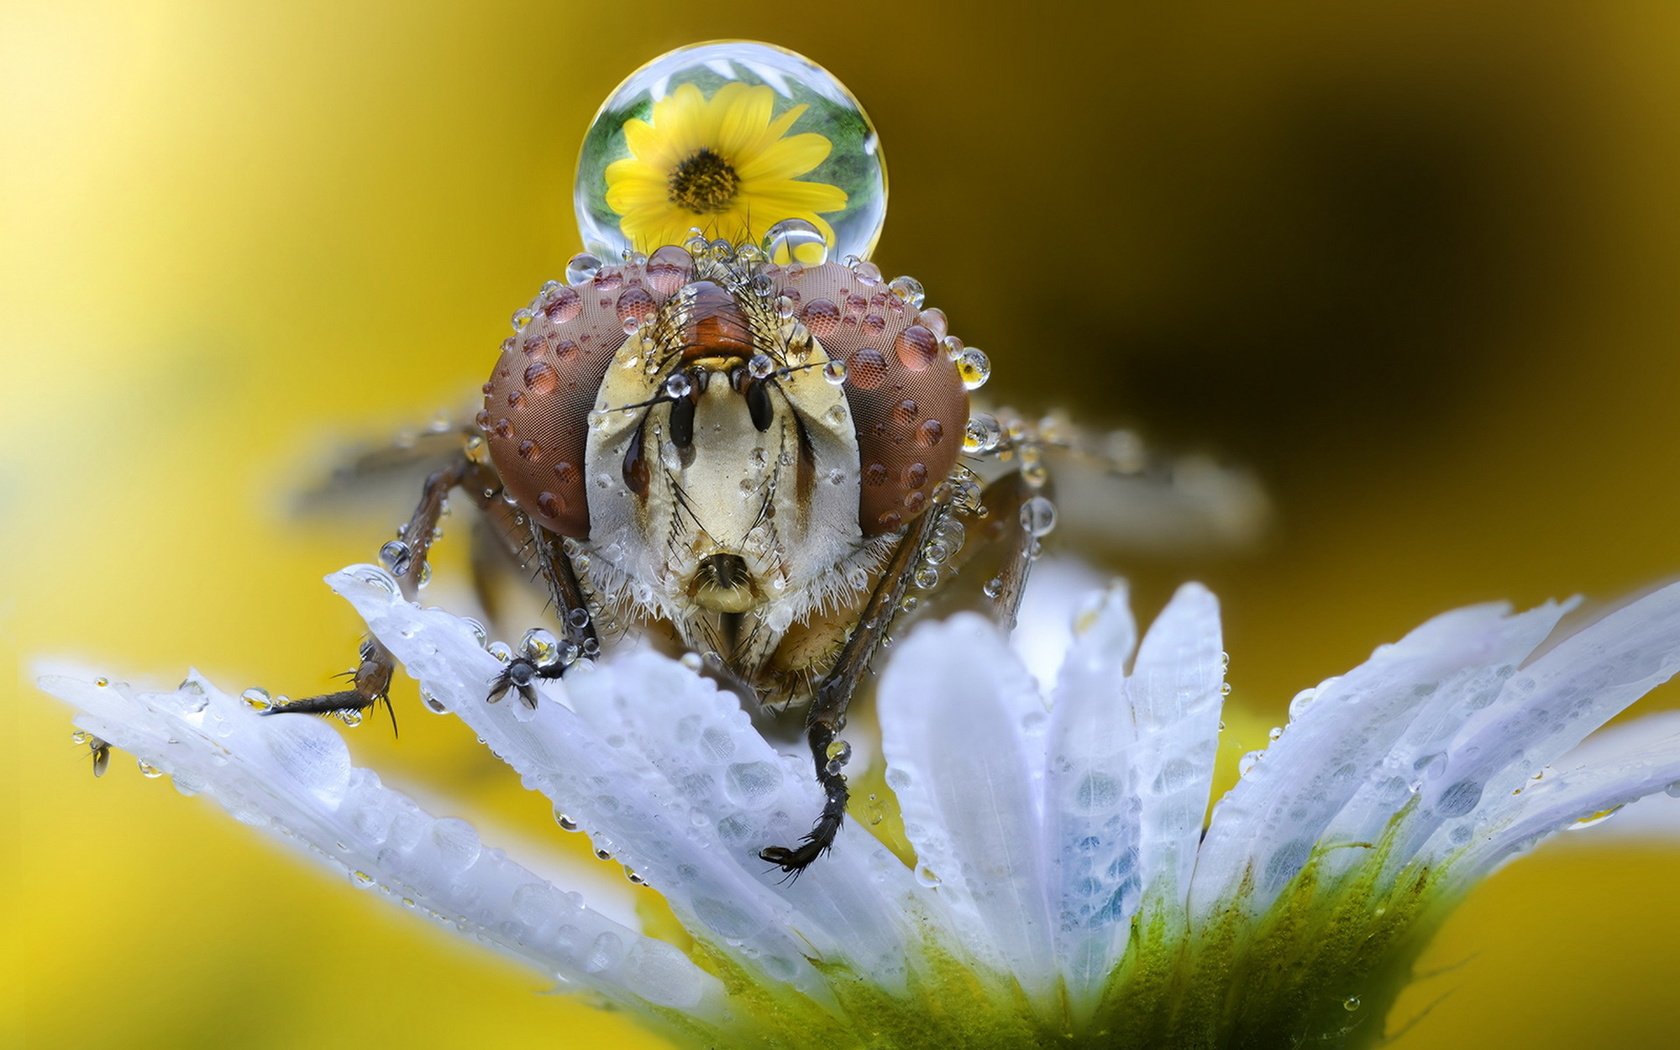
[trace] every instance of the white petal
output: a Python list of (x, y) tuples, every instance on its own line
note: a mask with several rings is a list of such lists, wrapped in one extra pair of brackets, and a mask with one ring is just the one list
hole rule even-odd
[[(717, 693), (714, 685), (689, 672), (644, 689), (642, 677), (654, 658), (647, 654), (608, 666), (572, 668), (564, 682), (545, 686), (544, 701), (533, 712), (513, 693), (495, 705), (485, 702), (490, 682), (503, 665), (481, 647), (467, 624), (440, 610), (422, 610), (400, 598), (379, 569), (365, 565), (328, 577), (329, 584), (356, 607), (370, 628), (429, 693), (470, 726), (493, 752), (518, 771), (527, 789), (540, 791), (589, 832), (594, 842), (658, 887), (685, 925), (714, 933), (718, 945), (744, 964), (769, 973), (824, 1004), (833, 1005), (825, 980), (808, 961), (804, 945), (789, 929), (793, 906), (743, 869), (732, 854), (752, 848), (763, 824), (744, 809), (697, 825), (687, 796), (620, 736), (599, 731), (576, 712), (646, 698), (662, 687), (670, 704), (698, 710)], [(767, 790), (763, 778), (740, 789), (755, 802), (780, 792), (779, 781)], [(753, 772), (784, 780), (779, 763)]]
[(724, 1011), (722, 986), (672, 947), (612, 921), (494, 849), (483, 847), (472, 827), (461, 820), (435, 818), (405, 796), (382, 786), (374, 772), (353, 767), (342, 739), (327, 724), (305, 716), (264, 718), (194, 674), (173, 694), (146, 694), (61, 675), (43, 676), (41, 687), (82, 710), (78, 725), (172, 775), (178, 790), (212, 796), (240, 821), (278, 833), (393, 903), (399, 901), (564, 981), (580, 984), (628, 1006), (649, 1003), (717, 1017)]
[(779, 909), (791, 906), (780, 922), (805, 945), (805, 953), (848, 964), (884, 989), (902, 991), (906, 978), (905, 944), (913, 941), (909, 900), (922, 892), (903, 863), (863, 829), (845, 824), (832, 852), (793, 881), (758, 857), (758, 850), (770, 844), (794, 845), (810, 828), (823, 802), (807, 752), (779, 756), (753, 726), (736, 696), (713, 687), (676, 662), (643, 651), (615, 664), (612, 690), (592, 689), (607, 677), (597, 673), (581, 678), (571, 697), (579, 713), (606, 741), (621, 737), (648, 770), (656, 771), (688, 807), (687, 839), (697, 843), (697, 835), (736, 866), (755, 892)]
[(1325, 830), (1388, 753), (1418, 713), (1421, 699), (1447, 681), (1453, 689), (1472, 690), (1475, 676), (1494, 654), (1505, 653), (1500, 662), (1520, 660), (1529, 634), (1512, 627), (1503, 605), (1482, 605), (1446, 613), (1417, 628), (1398, 643), (1379, 647), (1368, 661), (1343, 676), (1326, 681), (1317, 688), (1316, 697), (1217, 806), (1199, 855), (1193, 889), (1193, 911), (1200, 916), (1231, 897), (1250, 872), (1255, 886), (1247, 905), (1262, 910), (1306, 861)]
[[(1438, 779), (1447, 766), (1449, 747), (1466, 722), (1492, 702), (1519, 665), (1544, 641), (1574, 604), (1550, 603), (1506, 619), (1496, 635), (1491, 635), (1477, 665), (1450, 675), (1433, 687), (1425, 686), (1403, 731), (1380, 762), (1373, 762), (1364, 780), (1320, 837), (1327, 842), (1350, 843), (1373, 842), (1383, 836), (1394, 817), (1424, 785)], [(1341, 850), (1328, 857), (1332, 869), (1357, 863), (1361, 858), (1358, 850)], [(1396, 849), (1404, 853), (1417, 821), (1414, 814), (1396, 836)]]
[(1639, 598), (1558, 643), (1508, 680), (1493, 703), (1475, 715), (1454, 739), (1443, 774), (1424, 787), (1419, 826), (1435, 828), (1419, 854), (1434, 857), (1456, 848), (1482, 799), (1496, 800), (1522, 786), (1535, 771), (1556, 760), (1610, 718), (1680, 670), (1680, 583)]
[(1140, 860), (1145, 898), (1176, 909), (1186, 902), (1206, 813), (1216, 752), (1224, 673), (1224, 655), (1217, 599), (1199, 584), (1183, 585), (1146, 634), (1127, 688), (1134, 716), (1139, 728), (1139, 744), (1133, 764), (1141, 791)]
[(1059, 671), (1073, 642), (1073, 622), (1094, 592), (1100, 592), (1110, 579), (1082, 561), (1068, 558), (1044, 558), (1032, 565), (1029, 586), (1025, 589), (1018, 613), (1018, 623), (1009, 636), (1009, 644), (1037, 681), (1041, 692), (1048, 695), (1055, 686)]
[(490, 679), (502, 668), (464, 623), (438, 610), (420, 610), (368, 579), (365, 570), (337, 574), (328, 581), (354, 604), (376, 634), (431, 693), (471, 726), (493, 751), (590, 833), (593, 840), (661, 891), (685, 926), (711, 932), (724, 951), (825, 1003), (833, 1002), (813, 959), (847, 963), (891, 989), (905, 981), (908, 924), (916, 920), (907, 900), (919, 889), (903, 865), (865, 831), (846, 826), (829, 857), (792, 883), (756, 855), (765, 845), (797, 843), (823, 805), (806, 758), (777, 755), (757, 732), (735, 698), (676, 662), (646, 651), (633, 651), (600, 666), (577, 665), (562, 682), (544, 686), (545, 701), (533, 713), (514, 694), (494, 705), (484, 702)]
[(1137, 730), (1127, 701), (1125, 671), (1137, 639), (1124, 584), (1109, 589), (1089, 626), (1075, 640), (1060, 669), (1047, 733), (1044, 811), (1049, 893), (1056, 930), (1056, 951), (1074, 1004), (1080, 1015), (1106, 980), (1139, 901), (1141, 886), (1138, 865), (1138, 813), (1141, 803), (1128, 753), (1136, 742)]
[(1046, 712), (1030, 677), (990, 623), (975, 615), (962, 615), (943, 623), (922, 625), (908, 637), (883, 676), (878, 699), (889, 782), (900, 801), (907, 835), (916, 849), (919, 866), (939, 881), (939, 894), (960, 917), (970, 921), (969, 938), (993, 966), (1014, 973), (1031, 996), (1047, 995), (1054, 978), (1041, 832), (1034, 791), (1025, 790), (1041, 767), (1040, 750)]
[[(1453, 859), (1448, 872), (1455, 881), (1466, 885), (1487, 875), (1491, 870), (1555, 832), (1680, 783), (1680, 712), (1665, 712), (1603, 731), (1566, 757), (1559, 769), (1548, 769), (1539, 780), (1531, 780), (1520, 790), (1486, 802), (1477, 810), (1474, 832), (1468, 829), (1465, 851)], [(1680, 809), (1680, 802), (1662, 798), (1661, 802)]]

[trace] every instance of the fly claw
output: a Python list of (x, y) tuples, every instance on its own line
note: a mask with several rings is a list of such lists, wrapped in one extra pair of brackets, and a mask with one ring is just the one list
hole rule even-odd
[[(526, 632), (520, 643), (519, 655), (512, 658), (504, 669), (492, 679), (486, 701), (492, 704), (498, 703), (511, 691), (517, 691), (523, 704), (533, 712), (537, 707), (539, 698), (536, 683), (540, 680), (557, 680), (584, 655), (591, 636), (580, 643), (569, 638), (560, 639), (546, 629), (534, 628)], [(587, 611), (575, 608), (572, 613), (583, 613), (582, 618), (567, 617), (567, 627), (576, 630), (589, 623)]]

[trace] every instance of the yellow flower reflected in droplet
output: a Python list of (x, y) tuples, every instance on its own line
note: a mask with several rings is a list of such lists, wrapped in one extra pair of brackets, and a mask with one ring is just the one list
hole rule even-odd
[(644, 250), (683, 241), (694, 226), (721, 236), (756, 242), (774, 222), (796, 218), (811, 222), (832, 246), (835, 231), (820, 215), (844, 210), (848, 194), (837, 186), (798, 179), (823, 163), (833, 149), (829, 139), (818, 133), (786, 134), (808, 108), (798, 104), (773, 117), (775, 94), (770, 87), (728, 83), (708, 100), (694, 84), (681, 84), (670, 95), (654, 103), (650, 122), (632, 118), (623, 125), (630, 156), (611, 163), (605, 170), (607, 205), (621, 217), (620, 228), (630, 243)]

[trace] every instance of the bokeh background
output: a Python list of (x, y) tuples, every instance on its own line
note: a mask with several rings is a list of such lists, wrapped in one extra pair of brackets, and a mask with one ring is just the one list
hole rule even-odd
[[(998, 4), (942, 9), (724, 5), (6, 2), (0, 8), (0, 618), (11, 689), (0, 977), (0, 1041), (13, 1046), (649, 1044), (625, 1021), (546, 994), (542, 981), (325, 877), (119, 758), (96, 784), (62, 710), (29, 688), (27, 662), (46, 652), (168, 684), (194, 662), (225, 684), (309, 693), (350, 658), (356, 621), (317, 581), (326, 570), (369, 557), (406, 508), (292, 519), (283, 509), (333, 449), (464, 405), (489, 367), (509, 315), (577, 249), (568, 196), (577, 145), (595, 107), (624, 74), (666, 48), (720, 36), (767, 38), (825, 63), (865, 101), (886, 145), (893, 195), (878, 261), (921, 278), (959, 333), (994, 357), (993, 390), (1019, 404), (1137, 425), (1157, 443), (1252, 464), (1276, 500), (1270, 539), (1248, 554), (1124, 560), (1147, 613), (1185, 576), (1205, 578), (1225, 601), (1235, 697), (1255, 747), (1292, 695), (1447, 606), (1505, 596), (1523, 605), (1578, 591), (1609, 600), (1680, 570), (1676, 481), (1680, 236), (1674, 189), (1680, 158), (1680, 11), (1671, 5), (1414, 4), (1091, 11)], [(1506, 869), (1466, 902), (1422, 961), (1432, 975), (1396, 1007), (1397, 1047), (1655, 1045), (1672, 1040), (1680, 1008), (1670, 989), (1680, 924), (1680, 847), (1643, 844), (1611, 824)], [(405, 681), (400, 742), (376, 719), (349, 735), (360, 759), (468, 814), (491, 813), (544, 849), (580, 849), (464, 732), (420, 712)]]

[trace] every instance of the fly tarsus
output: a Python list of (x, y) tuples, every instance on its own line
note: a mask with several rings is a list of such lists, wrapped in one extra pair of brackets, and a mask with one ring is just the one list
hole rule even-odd
[(378, 704), (384, 704), (391, 715), (393, 733), (396, 734), (396, 723), (389, 696), (394, 666), (392, 655), (376, 640), (369, 638), (364, 640), (360, 648), (359, 665), (347, 675), (352, 679), (352, 688), (331, 693), (280, 702), (262, 711), (264, 715), (301, 713), (334, 716), (358, 713)]
[(825, 803), (811, 830), (796, 847), (769, 846), (759, 852), (760, 859), (777, 866), (790, 878), (796, 878), (811, 864), (831, 849), (844, 821), (849, 789), (842, 769), (849, 749), (842, 743), (837, 753), (831, 756), (836, 738), (835, 729), (827, 723), (820, 722), (810, 725), (808, 738), (817, 771), (817, 778), (824, 791)]

